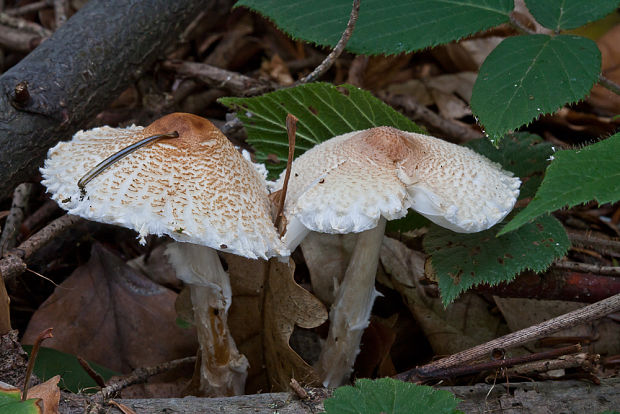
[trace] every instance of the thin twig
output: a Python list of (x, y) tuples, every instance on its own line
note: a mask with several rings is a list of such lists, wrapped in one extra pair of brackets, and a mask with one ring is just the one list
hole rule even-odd
[(223, 69), (209, 64), (184, 61), (164, 61), (163, 67), (170, 70), (174, 70), (177, 74), (194, 78), (199, 80), (211, 87), (220, 89), (224, 89), (237, 96), (256, 96), (273, 90), (278, 88), (277, 84), (270, 82), (258, 80), (239, 73)]
[(106, 386), (104, 378), (97, 372), (93, 369), (87, 361), (78, 355), (77, 358), (78, 361), (81, 366), (90, 377), (102, 388)]
[(574, 368), (580, 368), (588, 372), (591, 372), (595, 370), (600, 360), (600, 355), (598, 354), (577, 353), (572, 355), (564, 355), (556, 359), (545, 360), (532, 362), (520, 365), (510, 369), (507, 373), (508, 376), (513, 375), (523, 375), (542, 374), (556, 370)]
[(598, 80), (599, 84), (617, 95), (620, 95), (620, 85), (608, 78), (602, 74), (600, 74)]
[(100, 393), (104, 401), (110, 398), (115, 393), (131, 385), (146, 382), (151, 377), (187, 364), (192, 364), (196, 362), (196, 356), (191, 356), (171, 361), (168, 361), (155, 366), (138, 368), (118, 382), (101, 389)]
[[(413, 370), (413, 376), (423, 380), (434, 379), (442, 379), (474, 374), (485, 371), (512, 367), (516, 365), (554, 358), (565, 355), (580, 352), (582, 348), (580, 344), (577, 344), (557, 349), (510, 358), (495, 360), (469, 366), (452, 367), (430, 371), (422, 368)], [(410, 373), (405, 377), (401, 377), (402, 374), (397, 377), (411, 382), (412, 376)]]
[(358, 17), (360, 5), (360, 0), (354, 0), (352, 9), (347, 26), (340, 39), (330, 54), (309, 74), (295, 83), (297, 85), (305, 83), (313, 82), (329, 70), (334, 63), (336, 59), (340, 56), (353, 33)]
[(611, 313), (620, 311), (620, 293), (611, 297), (541, 323), (509, 334), (447, 357), (428, 364), (418, 369), (423, 371), (430, 372), (438, 370), (445, 370), (449, 368), (456, 367), (468, 362), (481, 358), (487, 355), (495, 349), (505, 349), (521, 345), (528, 342), (547, 336), (563, 329), (601, 318)]
[[(575, 242), (585, 246), (589, 246), (597, 248), (608, 248), (615, 251), (615, 252), (620, 253), (620, 241), (607, 239), (599, 237), (593, 235), (589, 232), (567, 231), (568, 235), (571, 242)], [(601, 253), (606, 254), (603, 250)]]
[(33, 345), (33, 346), (28, 363), (24, 381), (23, 389), (22, 394), (22, 401), (26, 401), (31, 376), (33, 371), (36, 359), (41, 343), (46, 339), (53, 337), (52, 332), (53, 328), (47, 328), (38, 335)]
[(65, 23), (67, 19), (67, 0), (53, 0), (54, 9), (55, 15), (55, 28), (57, 29)]
[[(293, 115), (289, 113), (286, 118), (286, 125), (288, 137), (288, 155), (287, 166), (282, 188), (279, 199), (279, 204), (274, 227), (279, 228), (282, 218), (285, 202), (288, 184), (290, 177), (294, 155), (295, 145), (297, 118)], [(281, 235), (282, 237), (286, 229), (284, 227), (281, 231)]]
[(526, 26), (521, 22), (517, 19), (514, 13), (511, 13), (509, 18), (512, 25), (512, 26), (520, 32), (526, 34), (537, 34), (535, 30), (533, 30)]
[(595, 264), (591, 264), (575, 262), (564, 260), (559, 260), (553, 263), (553, 267), (557, 268), (562, 269), (570, 270), (580, 272), (587, 272), (596, 274), (605, 275), (615, 276), (620, 275), (620, 266), (603, 266)]
[(36, 12), (51, 5), (51, 0), (39, 0), (41, 1), (34, 2), (26, 5), (5, 10), (5, 14), (12, 16), (18, 16), (32, 12)]
[(79, 216), (65, 215), (53, 221), (45, 227), (36, 233), (17, 247), (9, 251), (0, 261), (0, 272), (5, 280), (12, 279), (25, 271), (27, 267), (26, 262), (33, 254), (71, 226), (82, 220)]
[(31, 192), (33, 187), (32, 183), (20, 183), (15, 189), (13, 193), (13, 198), (9, 216), (7, 217), (4, 228), (0, 237), (0, 258), (3, 254), (3, 252), (15, 247), (20, 230), (27, 210)]
[(9, 16), (8, 14), (0, 12), (0, 25), (3, 25), (17, 29), (40, 36), (45, 38), (51, 36), (52, 32), (42, 26), (24, 19), (16, 17)]

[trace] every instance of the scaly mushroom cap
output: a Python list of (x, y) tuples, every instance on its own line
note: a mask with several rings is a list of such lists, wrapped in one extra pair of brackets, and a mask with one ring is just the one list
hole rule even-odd
[[(175, 113), (163, 117), (146, 127), (111, 128), (103, 127), (76, 133), (70, 142), (61, 142), (49, 150), (42, 172), (44, 178), (43, 183), (56, 201), (70, 213), (96, 221), (124, 226), (138, 231), (142, 241), (147, 234), (166, 234), (178, 241), (194, 243), (252, 258), (288, 254), (272, 223), (265, 181), (250, 163), (244, 159), (223, 134), (209, 120), (190, 114)], [(110, 166), (85, 186), (86, 195), (81, 197), (77, 181), (99, 162), (122, 149), (146, 137), (175, 131), (179, 133), (179, 138), (162, 139), (139, 149)]]
[[(285, 215), (288, 221), (299, 220), (309, 230), (327, 233), (344, 233), (365, 231), (376, 226), (381, 215), (389, 220), (404, 217), (410, 207), (437, 224), (457, 232), (470, 233), (487, 229), (503, 219), (512, 210), (519, 192), (520, 180), (497, 164), (469, 149), (430, 136), (402, 131), (387, 126), (349, 133), (332, 138), (309, 150), (294, 161), (285, 204)], [(283, 174), (275, 187), (282, 188)]]

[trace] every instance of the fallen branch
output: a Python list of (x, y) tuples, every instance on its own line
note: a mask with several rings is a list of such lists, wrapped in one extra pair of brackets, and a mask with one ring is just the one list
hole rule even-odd
[(149, 367), (142, 367), (135, 370), (130, 374), (119, 381), (106, 387), (101, 389), (100, 394), (104, 401), (110, 398), (119, 391), (132, 385), (145, 382), (151, 377), (187, 364), (193, 364), (197, 361), (195, 356), (191, 356), (171, 361), (168, 361), (158, 365)]
[(580, 272), (588, 272), (596, 274), (614, 276), (620, 275), (620, 266), (603, 266), (595, 264), (589, 264), (585, 263), (575, 262), (564, 260), (559, 260), (553, 263), (553, 267), (557, 268), (562, 269), (570, 270)]
[(509, 334), (428, 364), (416, 369), (399, 374), (400, 378), (413, 375), (417, 372), (421, 373), (447, 369), (460, 366), (468, 362), (476, 360), (490, 354), (495, 349), (505, 349), (521, 345), (526, 343), (549, 335), (563, 329), (601, 318), (611, 313), (620, 311), (620, 293), (611, 297), (568, 313), (530, 327)]
[(55, 238), (61, 233), (78, 222), (82, 220), (80, 217), (71, 215), (64, 215), (52, 222), (18, 246), (5, 254), (0, 261), (0, 272), (4, 280), (9, 280), (17, 276), (25, 271), (27, 267), (26, 263), (31, 256), (37, 251)]
[(33, 178), (41, 165), (48, 149), (60, 139), (68, 137), (94, 119), (95, 115), (103, 110), (124, 90), (150, 67), (178, 37), (197, 14), (215, 4), (215, 0), (153, 0), (149, 1), (103, 0), (90, 0), (51, 36), (27, 56), (0, 77), (0, 189), (0, 198), (7, 196), (17, 184)]
[(178, 75), (191, 77), (199, 80), (213, 88), (224, 89), (237, 96), (253, 96), (268, 92), (277, 88), (279, 86), (271, 82), (262, 81), (234, 72), (203, 63), (199, 63), (184, 61), (166, 61), (163, 65), (164, 68), (175, 71)]
[(411, 96), (381, 92), (378, 96), (391, 106), (402, 109), (405, 115), (411, 118), (412, 120), (417, 121), (433, 129), (441, 132), (441, 136), (446, 138), (449, 142), (460, 143), (474, 139), (483, 138), (483, 134), (476, 130), (447, 119), (442, 118), (441, 116), (415, 101)]
[(517, 365), (539, 361), (566, 355), (576, 353), (581, 351), (581, 345), (578, 344), (553, 350), (540, 352), (511, 358), (499, 359), (478, 364), (472, 365), (452, 367), (431, 371), (421, 368), (408, 371), (406, 375), (400, 374), (395, 377), (405, 381), (412, 381), (436, 379), (444, 379), (467, 375), (476, 374), (484, 371), (495, 370), (502, 368), (509, 368)]

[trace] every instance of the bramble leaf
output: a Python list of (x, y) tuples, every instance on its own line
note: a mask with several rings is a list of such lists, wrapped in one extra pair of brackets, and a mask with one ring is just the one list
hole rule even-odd
[[(382, 0), (363, 0), (361, 4), (358, 20), (353, 34), (345, 49), (353, 53), (374, 55), (379, 54), (389, 55), (418, 50), (459, 39), (465, 36), (508, 22), (510, 13), (514, 7), (513, 0), (392, 0), (387, 2)], [(300, 39), (324, 46), (335, 46), (346, 27), (352, 9), (352, 0), (239, 0), (235, 6), (245, 6), (272, 20), (278, 27), (295, 39)]]
[(518, 231), (497, 237), (497, 227), (482, 232), (470, 234), (459, 234), (433, 224), (423, 242), (425, 252), (431, 256), (432, 267), (436, 274), (443, 302), (446, 306), (457, 298), (461, 293), (474, 286), (485, 283), (495, 285), (505, 281), (511, 281), (521, 271), (528, 269), (538, 272), (545, 270), (555, 259), (563, 256), (569, 248), (570, 243), (562, 224), (552, 216), (538, 218), (535, 222), (521, 227)]
[[(248, 141), (256, 150), (256, 158), (258, 162), (264, 162), (273, 176), (285, 169), (288, 150), (288, 141), (285, 123), (286, 116), (289, 112), (298, 118), (296, 140), (296, 157), (315, 145), (330, 138), (349, 132), (379, 126), (392, 126), (402, 130), (417, 132), (424, 132), (410, 120), (366, 91), (350, 85), (338, 87), (325, 83), (313, 83), (277, 91), (253, 98), (223, 98), (218, 101), (236, 111), (248, 134)], [(281, 161), (274, 165), (273, 159)]]
[(42, 414), (42, 403), (40, 398), (33, 399), (29, 399), (25, 401), (21, 401), (21, 391), (16, 388), (0, 382), (0, 413), (13, 414)]
[(565, 150), (557, 152), (554, 156), (554, 160), (547, 169), (545, 177), (534, 199), (501, 230), (499, 234), (505, 234), (518, 228), (533, 219), (541, 215), (561, 208), (566, 206), (570, 207), (593, 200), (602, 203), (620, 201), (620, 132), (602, 141), (577, 150)]
[(549, 143), (544, 141), (537, 135), (523, 132), (509, 135), (502, 140), (497, 148), (486, 139), (479, 139), (470, 141), (467, 146), (490, 159), (500, 164), (507, 170), (512, 172), (522, 180), (519, 197), (521, 199), (533, 196), (541, 182), (545, 170), (554, 151), (553, 146)]
[(491, 141), (497, 143), (506, 132), (517, 128), (544, 114), (551, 113), (567, 103), (572, 103), (584, 98), (598, 78), (600, 70), (601, 56), (598, 48), (593, 41), (579, 36), (565, 35), (552, 36), (544, 35), (528, 35), (508, 38), (502, 41), (489, 55), (481, 67), (472, 94), (471, 104), (472, 110), (484, 126)]
[(615, 10), (620, 3), (616, 0), (598, 0), (594, 1), (572, 0), (526, 0), (526, 4), (528, 9), (537, 21), (544, 26), (555, 31), (573, 29), (581, 26), (593, 21), (599, 20)]
[(346, 386), (338, 388), (334, 392), (333, 397), (325, 400), (324, 405), (327, 414), (419, 414), (446, 414), (459, 413), (456, 409), (459, 400), (450, 392), (442, 390), (436, 390), (428, 386), (418, 385), (407, 383), (389, 378), (382, 378), (376, 380), (360, 379), (356, 381), (354, 386)]

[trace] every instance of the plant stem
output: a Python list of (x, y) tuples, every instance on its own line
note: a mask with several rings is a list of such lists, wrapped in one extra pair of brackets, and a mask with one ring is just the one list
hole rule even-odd
[(53, 337), (52, 332), (53, 328), (47, 328), (39, 334), (33, 345), (32, 351), (29, 359), (25, 376), (21, 400), (24, 401), (27, 399), (27, 395), (30, 381), (34, 367), (36, 358), (41, 344), (44, 340)]
[(316, 67), (311, 73), (295, 83), (297, 85), (305, 83), (313, 82), (329, 70), (337, 58), (340, 56), (353, 33), (358, 17), (360, 5), (360, 0), (354, 0), (352, 9), (347, 26), (340, 39), (330, 54), (325, 58), (323, 62)]

